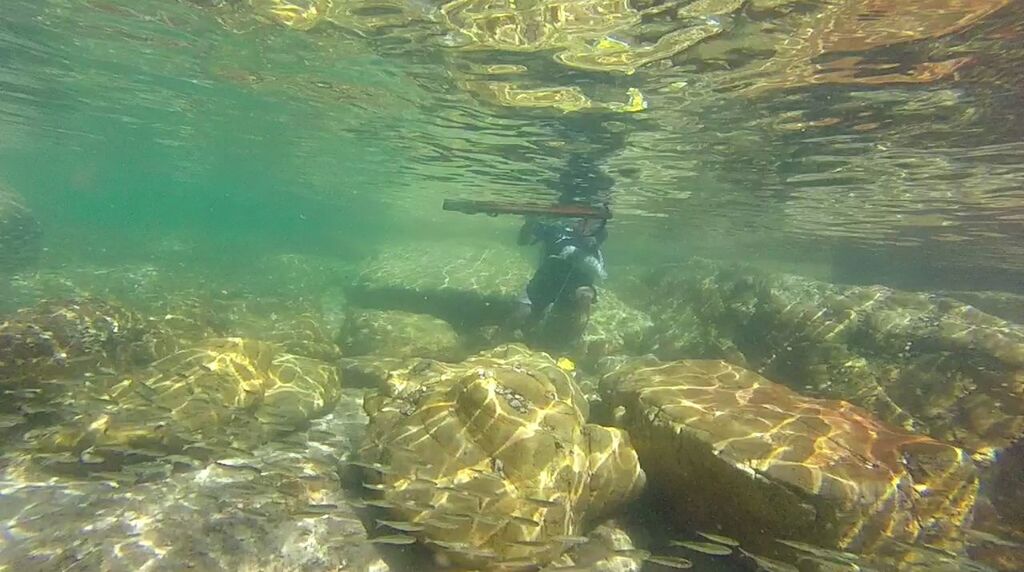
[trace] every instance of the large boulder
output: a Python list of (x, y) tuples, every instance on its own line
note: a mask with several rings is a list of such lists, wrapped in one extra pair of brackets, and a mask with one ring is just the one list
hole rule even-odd
[(622, 363), (601, 380), (616, 417), (616, 424), (629, 432), (656, 498), (673, 509), (670, 514), (683, 526), (722, 531), (754, 548), (775, 551), (770, 539), (786, 539), (868, 554), (918, 542), (956, 552), (961, 549), (962, 528), (969, 519), (978, 489), (975, 465), (962, 449), (877, 421), (869, 412), (845, 402), (811, 399), (742, 368), (717, 360), (687, 360), (665, 363), (652, 358), (638, 358)]
[(867, 408), (886, 421), (965, 447), (980, 460), (990, 461), (998, 451), (1024, 435), (1024, 328), (993, 316), (951, 298), (896, 290), (881, 286), (840, 286), (789, 275), (766, 274), (745, 267), (696, 262), (657, 270), (648, 277), (646, 297), (655, 317), (654, 354), (663, 359), (718, 357), (759, 372), (815, 396), (847, 400)]
[(34, 262), (40, 253), (42, 232), (39, 224), (20, 198), (12, 192), (0, 185), (0, 275), (13, 273), (24, 268)]
[(341, 335), (341, 343), (347, 355), (354, 356), (372, 355), (384, 358), (429, 358), (444, 361), (457, 361), (466, 355), (459, 337), (451, 325), (443, 320), (427, 314), (416, 314), (395, 310), (353, 310), (348, 314)]
[(361, 460), (375, 464), (367, 470), (368, 487), (378, 491), (391, 519), (413, 523), (410, 534), (433, 550), (439, 561), (484, 569), (528, 569), (557, 559), (572, 545), (569, 536), (578, 536), (601, 516), (632, 499), (640, 491), (645, 479), (627, 435), (621, 431), (587, 423), (588, 405), (570, 376), (547, 355), (531, 353), (522, 346), (503, 346), (453, 365), (423, 360), (391, 373), (383, 390), (366, 398), (365, 406), (370, 422)]
[(66, 422), (39, 430), (31, 437), (32, 447), (40, 452), (81, 454), (87, 450), (98, 466), (109, 466), (135, 460), (139, 449), (166, 453), (192, 452), (203, 458), (210, 456), (210, 448), (260, 444), (275, 436), (292, 432), (330, 411), (338, 399), (340, 386), (335, 366), (314, 359), (283, 353), (274, 345), (259, 341), (229, 338), (209, 340), (197, 347), (177, 352), (152, 364), (149, 368), (115, 380), (112, 385), (104, 386), (102, 380), (84, 384), (66, 397), (66, 410), (71, 412)]

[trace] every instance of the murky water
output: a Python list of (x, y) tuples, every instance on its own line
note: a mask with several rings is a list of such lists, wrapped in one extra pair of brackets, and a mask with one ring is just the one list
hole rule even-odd
[[(335, 483), (337, 464), (353, 455), (367, 421), (358, 408), (376, 382), (348, 389), (346, 375), (402, 368), (393, 360), (436, 356), (454, 362), (501, 343), (496, 316), (521, 290), (535, 263), (532, 251), (515, 248), (518, 217), (469, 216), (440, 210), (445, 197), (543, 205), (566, 199), (609, 205), (613, 213), (606, 245), (609, 301), (600, 293), (585, 352), (570, 355), (602, 425), (615, 423), (607, 405), (630, 397), (597, 389), (611, 359), (653, 353), (660, 359), (724, 359), (811, 397), (850, 400), (886, 423), (963, 448), (978, 465), (983, 494), (1013, 501), (1024, 415), (1021, 361), (1024, 350), (1024, 83), (1024, 6), (1011, 0), (827, 1), (749, 0), (453, 0), (7, 0), (0, 14), (0, 298), (0, 381), (10, 393), (2, 409), (11, 446), (5, 449), (0, 566), (11, 570), (120, 569), (334, 569), (344, 561), (373, 570), (383, 563), (347, 512), (329, 525), (284, 517), (306, 505), (345, 505), (350, 494)], [(207, 411), (226, 438), (186, 463), (180, 442), (91, 437), (100, 418), (112, 417), (113, 434), (135, 435), (140, 424), (175, 426), (194, 414), (180, 387), (205, 387), (200, 369), (220, 359), (264, 384), (243, 389), (233, 403), (265, 424), (292, 423), (306, 435), (283, 454), (272, 446), (281, 433)], [(378, 365), (343, 365), (345, 395), (319, 396), (331, 383), (300, 359), (297, 378), (280, 381), (292, 356), (333, 364), (364, 339), (395, 336)], [(207, 488), (241, 480), (227, 467), (208, 465), (226, 452), (271, 447), (255, 472), (273, 477), (226, 494), (237, 506), (214, 502)], [(83, 449), (150, 447), (183, 457), (117, 484), (122, 465), (155, 464), (146, 452), (109, 451), (98, 481), (81, 469)], [(989, 505), (975, 510), (983, 532), (1020, 542), (1024, 528)], [(295, 382), (301, 406), (267, 405), (271, 422), (245, 396)], [(643, 531), (643, 508), (621, 517), (639, 544), (665, 545), (664, 532)], [(1024, 559), (1006, 555), (979, 540), (969, 554), (1000, 570)], [(149, 386), (177, 397), (155, 408), (123, 392)], [(690, 554), (700, 565), (756, 568), (756, 564)], [(223, 346), (224, 336), (275, 343), (279, 349)], [(892, 472), (938, 490), (933, 478), (899, 465)], [(181, 530), (204, 526), (217, 529), (202, 547)], [(843, 457), (847, 449), (820, 435), (816, 447)], [(653, 269), (683, 263), (685, 279)], [(99, 513), (67, 508), (78, 495)], [(388, 562), (400, 571), (408, 551), (399, 548)], [(71, 529), (91, 531), (70, 550)], [(913, 560), (902, 556), (884, 561), (900, 570)], [(266, 494), (274, 509), (249, 510)], [(307, 473), (294, 474), (295, 459), (308, 459)], [(108, 500), (112, 490), (129, 491), (123, 503)], [(83, 406), (89, 392), (108, 396)]]

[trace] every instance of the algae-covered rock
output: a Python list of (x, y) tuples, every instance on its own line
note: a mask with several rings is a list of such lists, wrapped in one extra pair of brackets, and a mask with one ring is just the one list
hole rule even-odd
[(1024, 435), (1024, 327), (1012, 324), (950, 298), (895, 290), (881, 286), (840, 286), (787, 275), (767, 274), (750, 269), (695, 261), (687, 265), (658, 270), (648, 277), (648, 297), (656, 323), (654, 329), (655, 353), (662, 359), (709, 357), (723, 358), (789, 384), (803, 393), (847, 400), (869, 409), (884, 420), (963, 446), (980, 458), (991, 459), (996, 452)]
[(388, 358), (408, 358), (412, 357), (429, 358), (445, 361), (457, 361), (466, 355), (458, 335), (450, 324), (438, 318), (425, 314), (416, 314), (394, 310), (356, 310), (349, 313), (341, 335), (341, 343), (347, 355), (359, 356), (368, 354)]
[(211, 444), (236, 446), (240, 443), (258, 444), (270, 437), (299, 429), (332, 409), (338, 398), (339, 384), (336, 370), (332, 365), (313, 359), (283, 353), (275, 346), (260, 341), (232, 338), (210, 340), (198, 347), (177, 352), (154, 363), (147, 369), (129, 376), (109, 387), (89, 384), (69, 397), (67, 408), (76, 412), (69, 421), (32, 435), (32, 446), (41, 451), (82, 453), (87, 450), (97, 463), (117, 463), (135, 456), (138, 448), (167, 453), (181, 451), (205, 457), (204, 447)]
[(453, 365), (424, 360), (402, 370), (392, 371), (383, 390), (366, 398), (365, 406), (370, 422), (361, 460), (379, 465), (366, 473), (390, 510), (390, 518), (420, 525), (411, 534), (434, 550), (440, 560), (487, 569), (525, 569), (554, 560), (571, 546), (563, 537), (581, 534), (593, 520), (633, 498), (644, 484), (644, 476), (625, 432), (586, 423), (588, 406), (572, 379), (549, 357), (515, 345), (501, 347)]
[(12, 300), (0, 299), (0, 307), (15, 309), (43, 299), (97, 298), (112, 301), (141, 315), (155, 328), (164, 329), (179, 341), (178, 348), (187, 347), (208, 337), (238, 337), (259, 339), (277, 344), (290, 353), (331, 361), (340, 357), (340, 351), (332, 337), (340, 325), (344, 301), (336, 281), (340, 279), (327, 268), (308, 267), (309, 272), (328, 274), (307, 277), (308, 284), (297, 277), (306, 266), (301, 266), (288, 273), (265, 268), (266, 273), (252, 275), (241, 284), (225, 279), (223, 269), (213, 275), (196, 267), (180, 268), (145, 264), (121, 264), (114, 266), (78, 265), (15, 275), (10, 282)]
[(44, 301), (33, 307), (21, 310), (0, 324), (0, 384), (26, 383), (31, 384), (50, 378), (65, 378), (105, 368), (131, 367), (143, 365), (167, 353), (173, 346), (173, 341), (167, 334), (135, 313), (110, 302), (92, 298), (81, 298), (68, 300)]
[(339, 372), (345, 381), (345, 385), (349, 387), (371, 388), (379, 389), (384, 387), (390, 371), (406, 368), (417, 360), (406, 358), (387, 358), (369, 355), (367, 356), (347, 357), (341, 358), (338, 362)]
[(41, 251), (41, 240), (42, 234), (41, 227), (32, 214), (19, 197), (12, 192), (0, 185), (0, 274), (8, 274), (23, 269), (35, 261)]
[(601, 384), (616, 411), (617, 425), (629, 432), (652, 487), (682, 525), (722, 531), (756, 548), (774, 538), (789, 539), (869, 554), (885, 542), (924, 543), (956, 550), (979, 489), (975, 466), (962, 449), (882, 423), (865, 410), (845, 402), (809, 399), (747, 370), (716, 360), (686, 360), (667, 363), (639, 358), (625, 362), (604, 377)]

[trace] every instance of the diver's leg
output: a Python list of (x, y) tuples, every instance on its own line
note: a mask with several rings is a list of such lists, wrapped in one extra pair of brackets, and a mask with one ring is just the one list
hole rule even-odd
[(544, 315), (546, 309), (554, 299), (556, 295), (555, 285), (557, 274), (555, 267), (550, 263), (544, 262), (537, 269), (526, 286), (524, 293), (518, 297), (506, 325), (507, 330), (513, 332), (517, 330), (526, 333), (540, 322)]
[(589, 322), (594, 301), (595, 302), (597, 294), (595, 286), (590, 285), (583, 285), (576, 288), (572, 297), (573, 311), (572, 338), (576, 339), (582, 336)]
[(533, 313), (533, 305), (528, 294), (525, 292), (515, 300), (513, 309), (505, 325), (506, 331), (511, 332), (518, 330), (522, 330), (528, 323)]
[(544, 337), (543, 331), (547, 329), (546, 322), (553, 305), (565, 283), (565, 262), (559, 259), (545, 259), (537, 269), (526, 288), (526, 298), (529, 303), (529, 313), (521, 327), (522, 332), (526, 337), (535, 341), (541, 341)]

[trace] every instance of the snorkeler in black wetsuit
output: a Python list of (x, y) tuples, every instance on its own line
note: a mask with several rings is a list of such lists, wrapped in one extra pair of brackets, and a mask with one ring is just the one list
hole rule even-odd
[(540, 264), (527, 286), (525, 295), (520, 298), (519, 305), (512, 323), (530, 337), (548, 345), (574, 342), (581, 336), (589, 320), (592, 305), (597, 299), (596, 284), (606, 277), (603, 254), (600, 248), (607, 235), (606, 220), (557, 218), (545, 219), (529, 217), (520, 229), (518, 245), (541, 244), (543, 249)]
[[(549, 348), (574, 344), (581, 336), (589, 321), (592, 306), (597, 300), (597, 285), (605, 276), (604, 260), (601, 247), (607, 235), (606, 219), (590, 218), (546, 218), (527, 218), (520, 231), (519, 245), (542, 243), (543, 251), (541, 260), (512, 319), (513, 330), (519, 329), (526, 338)], [(559, 137), (573, 145), (556, 179), (546, 181), (546, 185), (558, 195), (557, 203), (563, 205), (585, 205), (606, 210), (615, 181), (601, 166), (610, 156), (625, 147), (625, 131), (611, 130), (588, 116), (562, 118), (555, 127)]]

